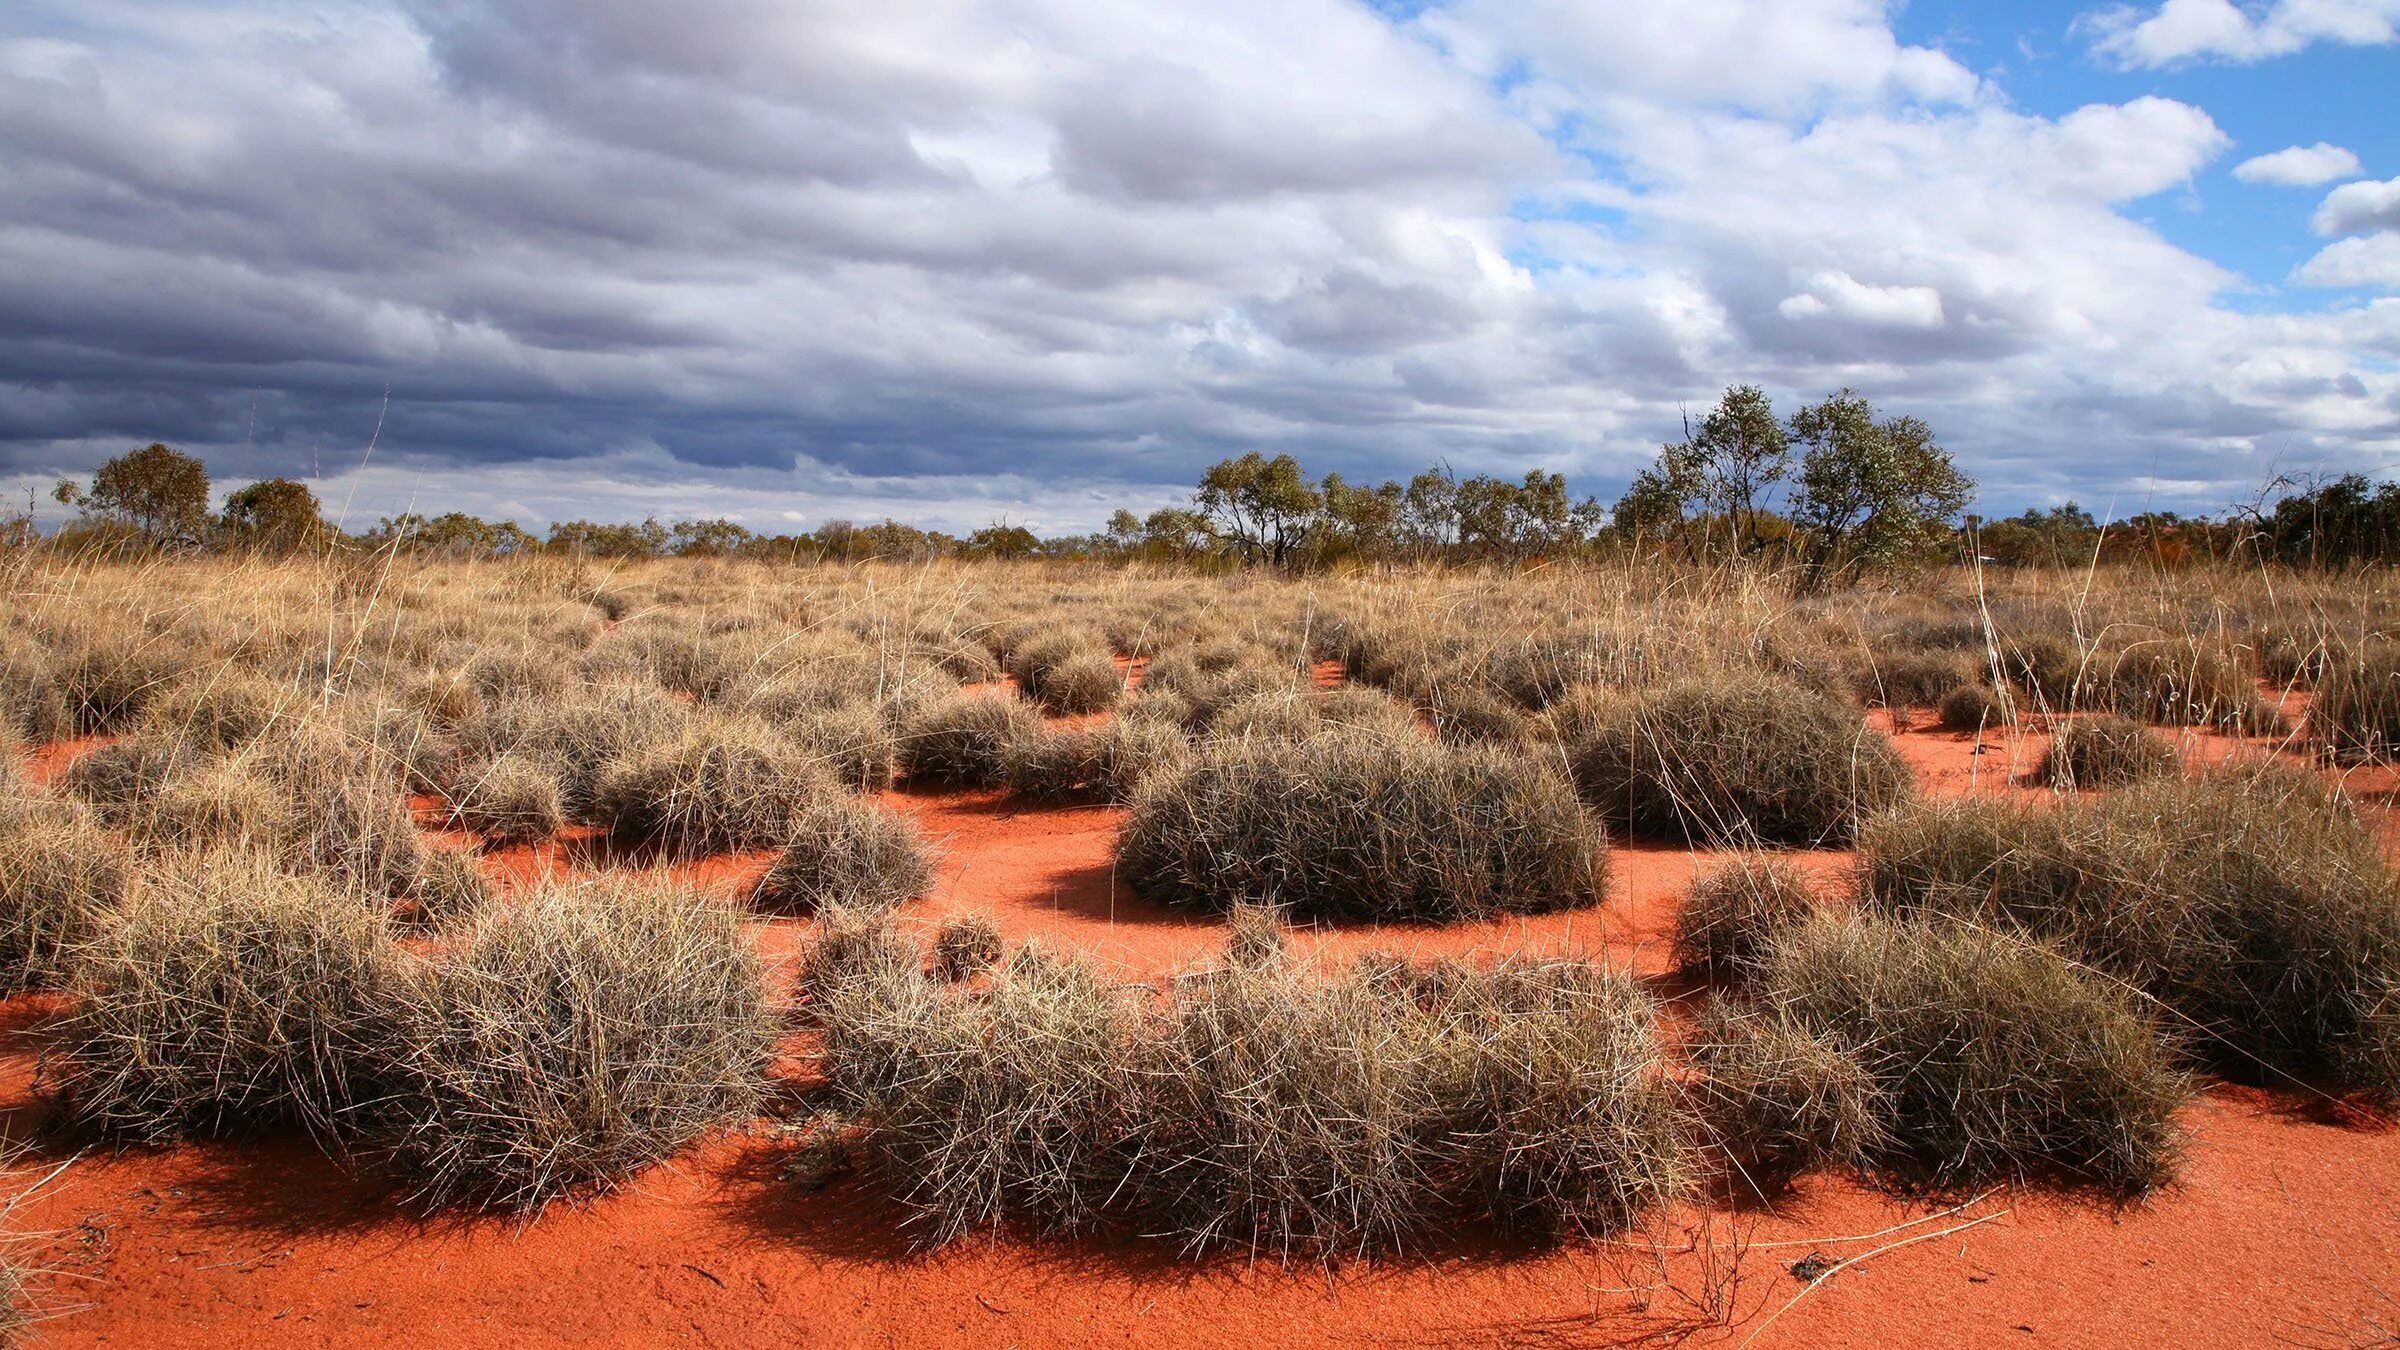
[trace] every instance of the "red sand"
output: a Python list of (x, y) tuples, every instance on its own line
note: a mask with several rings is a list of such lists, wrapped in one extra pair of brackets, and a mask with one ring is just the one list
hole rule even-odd
[[(2347, 1120), (2300, 1095), (2217, 1087), (2189, 1110), (2190, 1159), (2177, 1188), (2127, 1212), (2041, 1193), (1998, 1192), (1958, 1212), (1893, 1200), (1840, 1180), (1814, 1179), (1776, 1215), (1682, 1210), (1636, 1241), (1540, 1253), (1465, 1248), (1332, 1271), (1226, 1259), (1191, 1266), (1163, 1249), (976, 1237), (932, 1256), (910, 1255), (893, 1232), (894, 1214), (855, 1181), (808, 1195), (778, 1179), (783, 1147), (764, 1124), (698, 1150), (595, 1202), (555, 1206), (529, 1225), (489, 1218), (419, 1220), (297, 1139), (249, 1140), (85, 1156), (16, 1211), (15, 1226), (43, 1234), (27, 1255), (54, 1271), (40, 1297), (60, 1314), (40, 1331), (50, 1342), (166, 1346), (265, 1342), (541, 1345), (693, 1342), (746, 1345), (1472, 1343), (1860, 1346), (2367, 1344), (2400, 1328), (2400, 1136)], [(1028, 809), (989, 793), (894, 793), (885, 802), (914, 816), (943, 853), (940, 886), (906, 913), (924, 925), (968, 909), (991, 913), (1011, 939), (1035, 935), (1086, 949), (1136, 979), (1197, 959), (1219, 941), (1220, 925), (1146, 904), (1112, 881), (1114, 808)], [(1593, 953), (1659, 978), (1673, 901), (1708, 859), (1685, 850), (1619, 848), (1609, 902), (1594, 911), (1448, 929), (1400, 925), (1306, 933), (1301, 943), (1331, 956), (1375, 946), (1421, 953), (1489, 948)], [(2038, 760), (2040, 740), (1906, 732), (1901, 748), (1934, 791), (2001, 791)], [(29, 1092), (41, 1026), (57, 1000), (32, 995), (1, 1003), (0, 1104), (21, 1134), (39, 1111)], [(577, 837), (488, 856), (504, 883), (597, 859), (597, 840)], [(741, 886), (765, 860), (758, 854), (687, 869), (702, 884)], [(1810, 1254), (1866, 1258), (1811, 1288), (1788, 1269)], [(778, 959), (796, 950), (806, 924), (762, 923), (762, 945)], [(2221, 738), (2187, 737), (2192, 757), (2212, 760), (2236, 748)], [(1725, 1296), (1737, 1311), (1729, 1328), (1706, 1310)], [(2383, 817), (2388, 783), (2360, 794)], [(1807, 865), (1838, 870), (1847, 856), (1823, 852)]]

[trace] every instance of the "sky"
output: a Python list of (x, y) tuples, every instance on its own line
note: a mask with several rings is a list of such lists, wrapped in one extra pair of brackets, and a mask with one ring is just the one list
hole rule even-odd
[(407, 509), (518, 520), (727, 517), (767, 534), (886, 515), (958, 532), (1001, 521), (1059, 534), (1183, 499), (1206, 463), (1254, 448), (1355, 477), (1555, 471), (1605, 502), (1731, 383), (1761, 384), (1786, 412), (1845, 387), (1930, 424), (1998, 515), (2073, 499), (2101, 513), (2223, 511), (2275, 476), (2400, 469), (2400, 0), (1957, 1), (1589, 0), (879, 0), (12, 0), (0, 9), (0, 498), (56, 518), (49, 485), (154, 439), (204, 455), (221, 489), (270, 474), (303, 478), (352, 527)]

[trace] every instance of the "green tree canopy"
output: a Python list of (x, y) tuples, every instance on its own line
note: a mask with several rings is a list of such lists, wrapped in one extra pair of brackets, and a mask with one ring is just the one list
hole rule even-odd
[(231, 542), (238, 546), (275, 554), (287, 554), (315, 546), (327, 534), (318, 498), (308, 486), (295, 480), (279, 477), (255, 481), (228, 495), (222, 517)]
[(202, 460), (160, 443), (155, 443), (109, 460), (100, 467), (84, 500), (86, 511), (137, 527), (147, 542), (160, 543), (200, 536), (208, 516), (209, 478)]
[(1793, 415), (1790, 437), (1804, 448), (1791, 515), (1803, 534), (1807, 577), (1812, 587), (1837, 576), (1897, 565), (1931, 554), (1943, 542), (1974, 494), (1974, 484), (1935, 442), (1927, 424), (1907, 415), (1878, 420), (1871, 404), (1855, 391), (1846, 389)]

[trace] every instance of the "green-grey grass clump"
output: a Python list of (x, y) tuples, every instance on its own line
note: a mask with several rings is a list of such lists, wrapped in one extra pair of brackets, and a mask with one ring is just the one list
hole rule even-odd
[(1724, 841), (1812, 846), (1846, 843), (1863, 819), (1909, 796), (1914, 786), (1907, 767), (1887, 738), (1866, 726), (1856, 706), (1776, 676), (1744, 673), (1678, 683), (1652, 693), (1604, 696), (1552, 710), (1569, 766), (1586, 802), (1637, 834), (1700, 842)]
[(1285, 905), (1295, 917), (1461, 920), (1595, 904), (1606, 878), (1606, 839), (1584, 816), (1564, 775), (1541, 761), (1489, 747), (1449, 748), (1419, 739), (1397, 741), (1344, 734), (1297, 742), (1246, 742), (1207, 748), (1189, 767), (1142, 790), (1120, 835), (1117, 858), (1121, 874), (1140, 892), (1163, 903), (1220, 911), (1250, 899)]
[(833, 905), (889, 909), (927, 892), (933, 880), (932, 862), (914, 825), (902, 816), (854, 796), (822, 796), (800, 810), (787, 827), (781, 851), (755, 887), (753, 900), (759, 907), (779, 913), (809, 915)]
[(2046, 784), (2059, 789), (2112, 788), (2177, 773), (2181, 763), (2177, 749), (2134, 720), (2113, 714), (2088, 714), (2068, 720), (2057, 729), (2035, 775)]
[(1763, 1008), (1856, 1059), (1871, 1077), (1884, 1128), (1866, 1155), (1871, 1165), (1903, 1183), (1945, 1189), (2032, 1177), (2134, 1195), (2166, 1183), (2177, 1165), (2181, 1136), (2174, 1115), (2190, 1091), (2155, 1023), (2132, 993), (2084, 970), (2046, 944), (1939, 920), (1855, 915), (1821, 917), (1783, 933), (1766, 960), (1760, 983)]
[(432, 1204), (466, 1202), (528, 1210), (561, 1193), (611, 1186), (710, 1131), (753, 1114), (779, 1027), (768, 1003), (762, 961), (732, 910), (650, 880), (620, 877), (582, 886), (549, 888), (487, 917), (410, 989), (393, 1021), (401, 1086), (385, 1104), (391, 1161)]

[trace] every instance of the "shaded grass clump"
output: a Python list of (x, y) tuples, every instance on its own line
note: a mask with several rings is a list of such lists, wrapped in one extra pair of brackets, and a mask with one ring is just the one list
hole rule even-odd
[(1950, 915), (2058, 941), (2083, 960), (2142, 989), (2173, 1011), (2191, 1046), (2220, 1068), (2248, 1077), (2260, 1071), (2327, 1075), (2343, 1085), (2393, 1095), (2400, 1081), (2352, 1077), (2400, 988), (2400, 884), (2373, 835), (2315, 776), (2274, 766), (2238, 766), (2202, 776), (2155, 779), (2105, 796), (2064, 800), (2053, 806), (1988, 801), (1920, 806), (1881, 819), (1862, 841), (1864, 902), (1887, 912)]
[(781, 851), (755, 887), (752, 902), (761, 908), (783, 914), (810, 915), (833, 905), (889, 909), (926, 892), (933, 879), (932, 863), (913, 823), (864, 799), (828, 794), (802, 807), (787, 826)]
[(2175, 774), (2182, 764), (2175, 747), (2157, 737), (2140, 723), (2111, 713), (2076, 717), (2058, 728), (2037, 771), (2038, 779), (2057, 789), (2108, 788)]
[(531, 755), (508, 753), (466, 769), (452, 790), (452, 819), (462, 827), (475, 832), (494, 844), (506, 845), (536, 842), (554, 835), (565, 824), (566, 816), (557, 778)]
[(1737, 977), (1753, 973), (1778, 933), (1816, 913), (1822, 907), (1806, 875), (1789, 862), (1766, 855), (1748, 853), (1716, 868), (1698, 880), (1678, 913), (1672, 941), (1672, 953), (1678, 967)]
[(944, 922), (937, 932), (934, 944), (934, 970), (940, 978), (953, 983), (966, 980), (997, 965), (1003, 953), (1002, 934), (989, 918), (979, 913), (952, 917)]
[(1909, 770), (1887, 738), (1867, 727), (1854, 706), (1775, 676), (1741, 672), (1710, 681), (1685, 681), (1652, 693), (1568, 706), (1557, 722), (1569, 768), (1585, 801), (1638, 834), (1692, 842), (1720, 841), (1814, 845), (1846, 843), (1862, 819), (1910, 795), (1913, 785)]
[(98, 936), (124, 897), (130, 878), (122, 845), (77, 803), (33, 796), (0, 797), (0, 994), (55, 986), (69, 973), (74, 958)]
[(1760, 1198), (1774, 1199), (1805, 1171), (1856, 1168), (1893, 1143), (1884, 1124), (1894, 1107), (1888, 1092), (1855, 1052), (1817, 1034), (1778, 1010), (1745, 1007), (1714, 996), (1702, 1005), (1689, 1052), (1702, 1075), (1697, 1085), (1700, 1112), (1735, 1179)]
[(2400, 644), (2380, 642), (2332, 657), (2317, 685), (2309, 716), (2309, 730), (2333, 757), (2340, 760), (2389, 760), (2400, 756)]
[(164, 858), (143, 873), (122, 910), (77, 969), (73, 1003), (48, 1066), (74, 1119), (106, 1132), (154, 1141), (299, 1123), (322, 1139), (332, 1140), (357, 1106), (380, 1097), (391, 1016), (410, 978), (405, 959), (375, 911), (253, 851), (220, 851)]
[(1546, 1236), (1615, 1232), (1686, 1184), (1690, 1170), (1680, 1114), (1662, 1068), (1651, 1005), (1630, 978), (1576, 963), (1507, 963), (1488, 969), (1366, 966), (1332, 980), (1281, 959), (1278, 944), (1255, 944), (1249, 955), (1179, 977), (1164, 1003), (1108, 986), (1084, 963), (1029, 946), (978, 992), (947, 991), (905, 975), (841, 983), (825, 1004), (827, 1076), (867, 1166), (902, 1203), (927, 1244), (1005, 1223), (1072, 1233), (1112, 1224), (1177, 1239), (1188, 1248), (1331, 1256), (1408, 1246), (1476, 1220)]
[(2060, 1179), (2120, 1194), (2138, 1194), (2167, 1182), (2176, 1166), (2180, 1135), (2173, 1116), (2190, 1091), (2154, 1025), (2130, 993), (2082, 970), (2049, 946), (1944, 921), (1857, 915), (1817, 918), (1780, 936), (1766, 961), (1761, 986), (1765, 1014), (1785, 1020), (1864, 1065), (1884, 1115), (1882, 1133), (1865, 1152), (1871, 1163), (1901, 1183), (1942, 1189), (2024, 1178)]
[(431, 1204), (469, 1201), (526, 1211), (561, 1193), (611, 1185), (716, 1128), (748, 1117), (756, 1108), (778, 1027), (767, 1003), (761, 961), (732, 910), (642, 879), (614, 878), (580, 888), (550, 888), (487, 918), (413, 990), (394, 1021), (401, 1089), (391, 1100), (392, 1159)]
[(1995, 729), (2008, 720), (2008, 710), (1999, 693), (1990, 686), (1979, 683), (1966, 683), (1952, 690), (1939, 701), (1937, 708), (1940, 724), (1947, 730), (1974, 732)]
[(782, 843), (794, 820), (820, 798), (844, 792), (840, 785), (811, 755), (759, 724), (737, 721), (701, 723), (678, 740), (637, 750), (604, 769), (595, 788), (593, 814), (621, 842), (684, 857), (773, 846)]
[(1207, 749), (1186, 770), (1145, 787), (1119, 837), (1116, 860), (1124, 876), (1140, 891), (1164, 903), (1221, 911), (1248, 899), (1283, 905), (1298, 917), (1458, 920), (1595, 903), (1606, 881), (1606, 841), (1579, 810), (1572, 788), (1554, 768), (1504, 751), (1332, 735), (1300, 742), (1235, 744)]
[(912, 782), (967, 787), (997, 787), (1006, 781), (1007, 766), (1006, 747), (1013, 741), (1042, 732), (1040, 715), (1016, 699), (983, 695), (957, 695), (913, 712), (901, 725), (898, 750), (900, 764)]
[(1003, 743), (1004, 776), (1010, 790), (1035, 800), (1123, 802), (1130, 799), (1145, 779), (1174, 771), (1189, 759), (1189, 743), (1176, 727), (1164, 722), (1120, 717), (1100, 726), (1076, 728), (1026, 727)]

